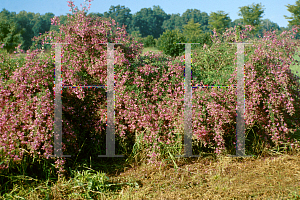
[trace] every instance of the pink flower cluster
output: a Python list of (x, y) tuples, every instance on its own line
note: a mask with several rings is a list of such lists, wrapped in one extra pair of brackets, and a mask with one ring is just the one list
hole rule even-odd
[[(77, 6), (76, 9), (73, 1), (68, 1), (69, 5), (68, 3), (68, 7), (70, 7), (72, 8), (68, 11), (72, 11), (72, 14), (74, 14), (78, 12), (79, 11)], [(83, 10), (81, 11), (88, 11), (89, 10), (91, 5), (90, 2), (94, 0), (88, 0), (89, 3), (88, 8), (82, 6), (82, 4), (79, 5), (84, 8), (81, 9)], [(87, 1), (85, 0), (85, 4), (87, 4)]]

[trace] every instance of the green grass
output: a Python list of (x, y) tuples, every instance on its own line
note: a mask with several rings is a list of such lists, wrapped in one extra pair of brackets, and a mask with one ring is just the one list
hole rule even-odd
[(144, 55), (146, 52), (151, 51), (155, 53), (163, 52), (157, 49), (159, 48), (153, 47), (147, 47), (143, 49), (142, 54)]
[[(300, 63), (299, 65), (300, 61), (300, 56), (299, 58), (300, 52), (300, 47), (298, 51), (298, 52), (295, 53), (293, 57), (296, 61), (295, 60), (295, 64), (290, 66), (290, 68), (293, 74), (299, 77), (300, 77)], [(299, 82), (300, 84), (300, 79), (298, 80)]]

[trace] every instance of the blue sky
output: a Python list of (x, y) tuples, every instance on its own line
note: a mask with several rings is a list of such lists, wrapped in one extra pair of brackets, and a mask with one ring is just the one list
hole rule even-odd
[[(242, 17), (238, 17), (239, 7), (260, 3), (264, 6), (265, 10), (263, 15), (263, 19), (267, 18), (276, 23), (281, 27), (287, 27), (289, 21), (282, 15), (291, 16), (291, 13), (287, 11), (287, 7), (284, 5), (295, 5), (297, 0), (261, 0), (257, 1), (241, 0), (209, 0), (211, 1), (203, 0), (153, 0), (149, 1), (141, 0), (95, 0), (91, 2), (91, 8), (89, 12), (96, 12), (103, 13), (109, 10), (111, 4), (115, 6), (119, 5), (127, 7), (131, 10), (131, 15), (143, 8), (151, 8), (155, 5), (159, 5), (167, 14), (178, 13), (183, 14), (188, 9), (196, 9), (209, 14), (221, 10), (229, 14), (232, 21)], [(23, 10), (36, 13), (44, 14), (47, 12), (53, 12), (56, 16), (63, 15), (70, 13), (67, 0), (0, 0), (0, 8), (2, 12), (3, 7), (11, 12), (11, 11), (18, 13)], [(74, 3), (81, 10), (80, 4), (84, 4), (84, 0), (75, 0)]]

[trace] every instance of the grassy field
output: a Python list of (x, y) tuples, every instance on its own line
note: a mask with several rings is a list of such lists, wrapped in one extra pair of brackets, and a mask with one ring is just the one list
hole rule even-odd
[[(8, 174), (3, 174), (0, 176), (6, 176), (11, 183), (12, 187), (6, 190), (0, 199), (53, 199), (57, 200), (64, 199), (118, 199), (122, 200), (137, 199), (257, 199), (300, 199), (300, 149), (287, 153), (281, 153), (275, 149), (264, 149), (262, 145), (254, 141), (261, 153), (259, 155), (248, 158), (233, 158), (225, 155), (218, 157), (208, 153), (203, 153), (201, 158), (174, 158), (175, 155), (183, 154), (182, 149), (169, 154), (171, 156), (161, 161), (166, 164), (163, 166), (147, 165), (145, 159), (146, 155), (142, 150), (142, 145), (136, 137), (135, 146), (141, 146), (140, 151), (134, 154), (132, 158), (106, 158), (96, 159), (90, 158), (86, 162), (76, 163), (76, 168), (70, 170), (70, 174), (67, 179), (62, 179), (56, 180), (54, 177), (43, 180), (34, 178), (35, 171), (23, 174), (21, 171), (15, 170)], [(142, 52), (151, 51), (159, 51), (155, 48), (146, 48)], [(177, 130), (178, 134), (183, 134), (183, 130)], [(43, 171), (47, 172), (51, 170), (45, 167)], [(0, 183), (2, 189), (5, 183)]]
[(151, 51), (155, 53), (160, 53), (158, 52), (162, 53), (163, 52), (159, 50), (155, 47), (147, 47), (143, 49), (142, 54), (144, 55), (147, 51)]

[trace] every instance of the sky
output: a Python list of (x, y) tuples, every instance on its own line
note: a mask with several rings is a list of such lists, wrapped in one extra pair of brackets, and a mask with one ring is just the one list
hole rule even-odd
[[(223, 11), (228, 14), (232, 21), (242, 17), (238, 16), (239, 7), (251, 5), (252, 3), (257, 4), (261, 3), (264, 8), (263, 19), (269, 19), (273, 22), (277, 23), (280, 27), (287, 27), (289, 20), (284, 18), (284, 14), (289, 17), (292, 15), (287, 9), (286, 4), (295, 5), (297, 0), (260, 0), (256, 1), (242, 0), (186, 0), (127, 0), (92, 0), (89, 12), (101, 13), (108, 12), (110, 7), (119, 5), (124, 6), (130, 9), (132, 15), (144, 8), (152, 8), (158, 5), (168, 14), (175, 14), (179, 13), (181, 15), (188, 9), (197, 9), (208, 14), (212, 12)], [(65, 15), (72, 12), (69, 9), (67, 0), (0, 0), (0, 6), (1, 12), (4, 8), (9, 11), (18, 13), (23, 10), (36, 13), (44, 14), (48, 12), (53, 12), (56, 16)], [(84, 0), (73, 0), (74, 4), (81, 10), (80, 4), (84, 5)]]

